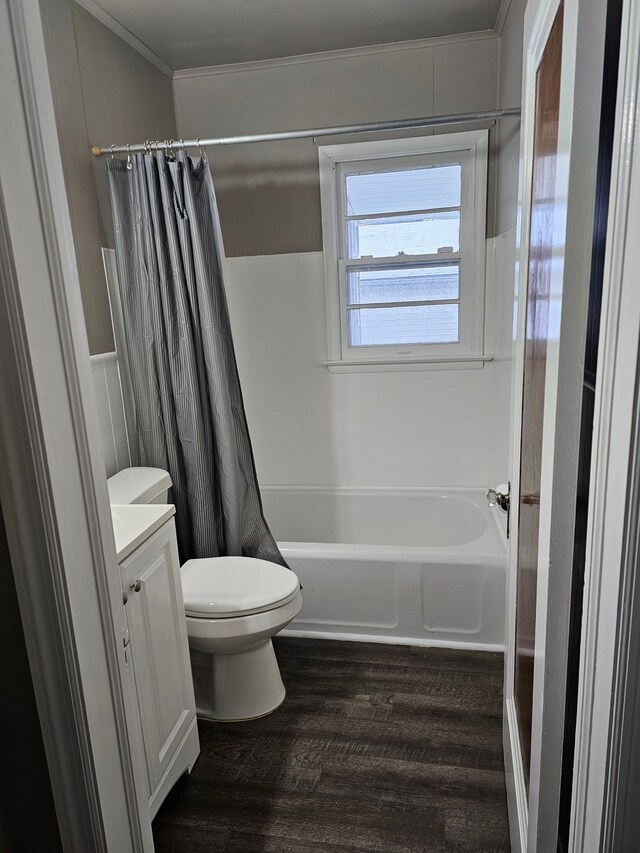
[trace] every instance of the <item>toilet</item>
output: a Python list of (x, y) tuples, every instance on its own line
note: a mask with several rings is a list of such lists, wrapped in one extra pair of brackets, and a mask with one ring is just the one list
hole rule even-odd
[[(198, 716), (219, 721), (237, 721), (253, 719), (271, 713), (285, 699), (285, 691), (271, 639), (300, 612), (302, 600), (298, 578), (292, 571), (274, 563), (250, 557), (231, 556), (188, 560), (180, 569)], [(107, 480), (111, 504), (142, 503), (166, 503), (171, 482), (169, 474), (161, 469), (139, 467), (125, 469)]]

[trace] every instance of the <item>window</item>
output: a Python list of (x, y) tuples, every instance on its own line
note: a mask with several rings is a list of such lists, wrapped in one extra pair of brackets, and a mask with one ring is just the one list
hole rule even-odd
[(482, 361), (483, 333), (487, 131), (409, 139), (328, 146), (319, 148), (329, 343), (329, 365), (426, 363), (432, 361)]

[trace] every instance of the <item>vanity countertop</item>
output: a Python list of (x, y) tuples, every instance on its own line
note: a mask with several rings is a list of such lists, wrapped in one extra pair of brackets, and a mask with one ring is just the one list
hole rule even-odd
[(118, 562), (120, 563), (175, 514), (175, 506), (171, 504), (135, 504), (117, 505), (111, 504), (111, 510)]

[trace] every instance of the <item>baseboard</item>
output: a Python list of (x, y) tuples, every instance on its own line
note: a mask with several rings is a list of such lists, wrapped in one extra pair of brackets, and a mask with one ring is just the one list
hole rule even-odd
[(498, 644), (486, 644), (461, 641), (448, 641), (436, 639), (432, 639), (378, 635), (373, 635), (350, 633), (341, 633), (326, 631), (313, 631), (293, 629), (286, 629), (280, 632), (278, 636), (347, 641), (352, 642), (362, 642), (394, 645), (445, 648), (505, 653), (504, 645)]
[(525, 853), (527, 845), (528, 811), (526, 789), (517, 722), (515, 703), (512, 697), (504, 701), (503, 730), (503, 740), (507, 797), (511, 844), (511, 853)]

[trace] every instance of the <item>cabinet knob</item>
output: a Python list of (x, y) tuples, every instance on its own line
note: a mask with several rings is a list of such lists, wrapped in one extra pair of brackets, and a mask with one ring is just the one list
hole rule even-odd
[(130, 585), (130, 589), (134, 590), (135, 592), (139, 592), (141, 588), (141, 580), (138, 578), (135, 582)]

